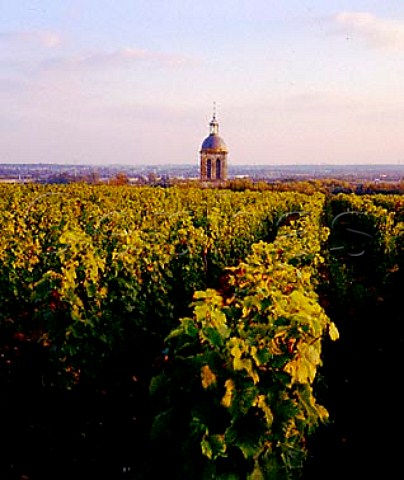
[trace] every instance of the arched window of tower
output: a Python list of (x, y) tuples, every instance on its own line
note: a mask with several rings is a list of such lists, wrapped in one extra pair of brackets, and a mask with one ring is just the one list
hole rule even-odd
[(221, 163), (221, 161), (219, 157), (216, 161), (216, 179), (218, 179), (218, 180), (222, 178)]
[(211, 159), (208, 159), (207, 161), (206, 170), (206, 174), (208, 180), (212, 179), (212, 163)]

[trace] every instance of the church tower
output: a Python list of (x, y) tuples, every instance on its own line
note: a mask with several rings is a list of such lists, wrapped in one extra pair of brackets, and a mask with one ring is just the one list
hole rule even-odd
[(208, 181), (218, 182), (226, 180), (227, 176), (227, 161), (228, 149), (222, 138), (218, 135), (219, 129), (219, 124), (216, 118), (216, 113), (214, 107), (213, 117), (209, 125), (210, 129), (209, 136), (203, 141), (200, 152), (200, 177), (201, 181)]

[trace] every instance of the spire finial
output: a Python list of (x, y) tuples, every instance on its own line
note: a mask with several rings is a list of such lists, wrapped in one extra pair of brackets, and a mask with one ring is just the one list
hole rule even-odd
[(216, 102), (213, 102), (213, 117), (209, 125), (210, 125), (210, 135), (218, 135), (218, 131), (219, 127), (218, 123), (216, 119)]

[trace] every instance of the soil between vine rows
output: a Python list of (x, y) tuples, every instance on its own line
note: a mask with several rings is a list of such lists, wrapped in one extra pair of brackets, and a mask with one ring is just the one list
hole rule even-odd
[(404, 454), (404, 401), (402, 391), (404, 359), (404, 311), (402, 307), (400, 290), (404, 293), (404, 283), (402, 278), (397, 277), (393, 285), (374, 301), (365, 305), (361, 303), (335, 307), (331, 315), (340, 330), (340, 339), (336, 342), (326, 342), (323, 351), (323, 366), (320, 372), (321, 377), (317, 387), (317, 400), (328, 408), (330, 415), (330, 423), (319, 428), (310, 440), (309, 447), (310, 453), (303, 476), (303, 480), (382, 478), (399, 478)]

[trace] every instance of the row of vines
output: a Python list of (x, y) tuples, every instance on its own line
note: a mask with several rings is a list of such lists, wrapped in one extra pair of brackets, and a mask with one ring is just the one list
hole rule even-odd
[[(330, 422), (326, 396), (319, 400), (316, 389), (323, 362), (323, 343), (338, 339), (339, 323), (329, 320), (340, 317), (337, 306), (350, 301), (352, 278), (361, 289), (360, 275), (367, 276), (363, 266), (351, 265), (351, 258), (367, 258), (366, 268), (373, 265), (385, 282), (396, 284), (396, 274), (402, 274), (403, 210), (402, 196), (337, 196), (329, 200), (322, 194), (243, 192), (210, 189), (142, 188), (77, 185), (62, 186), (0, 185), (0, 337), (1, 429), (6, 451), (0, 462), (1, 479), (87, 478), (144, 479), (166, 475), (171, 478), (300, 479), (309, 455), (309, 441), (321, 424)], [(327, 297), (339, 299), (334, 305)]]

